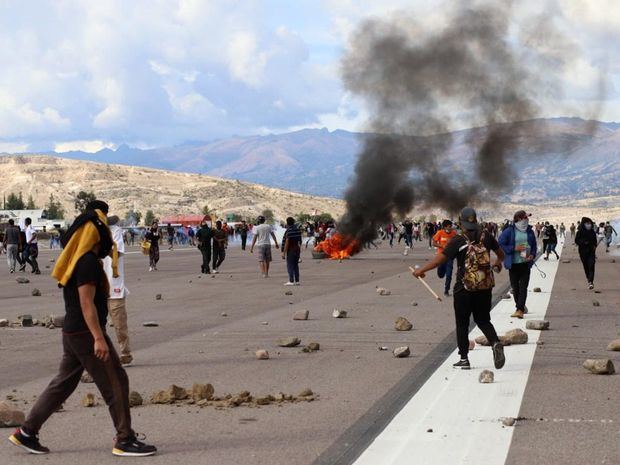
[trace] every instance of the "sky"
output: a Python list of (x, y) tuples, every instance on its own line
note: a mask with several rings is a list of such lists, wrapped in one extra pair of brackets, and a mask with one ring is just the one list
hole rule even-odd
[[(364, 102), (344, 89), (340, 77), (340, 60), (350, 47), (349, 38), (362, 21), (372, 18), (396, 18), (405, 14), (413, 17), (430, 30), (441, 26), (450, 10), (471, 0), (47, 0), (0, 0), (0, 152), (56, 151), (83, 150), (92, 152), (125, 143), (138, 147), (157, 147), (240, 135), (278, 133), (307, 127), (364, 131), (368, 115)], [(542, 13), (564, 31), (579, 56), (562, 75), (560, 92), (553, 92), (541, 104), (544, 116), (594, 116), (605, 121), (620, 121), (620, 1), (616, 0), (516, 0), (515, 22), (534, 13)], [(547, 43), (544, 36), (535, 39), (541, 48)]]

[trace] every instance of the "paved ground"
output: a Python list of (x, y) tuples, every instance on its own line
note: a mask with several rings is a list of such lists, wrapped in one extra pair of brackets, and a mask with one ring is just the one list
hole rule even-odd
[[(173, 383), (189, 387), (194, 382), (211, 382), (218, 393), (248, 390), (255, 394), (296, 393), (309, 386), (319, 396), (317, 402), (222, 410), (149, 405), (133, 409), (134, 426), (160, 448), (161, 453), (147, 463), (236, 464), (308, 464), (327, 455), (347, 432), (370, 420), (366, 416), (400, 393), (395, 389), (413, 376), (429, 377), (442, 345), (449, 344), (453, 325), (451, 302), (437, 303), (407, 274), (407, 267), (429, 258), (431, 252), (421, 246), (408, 256), (384, 246), (343, 262), (312, 260), (307, 253), (302, 264), (302, 287), (293, 288), (294, 296), (286, 296), (284, 265), (278, 258), (271, 279), (260, 279), (255, 257), (232, 248), (219, 276), (198, 278), (199, 258), (197, 251), (183, 250), (163, 254), (159, 273), (146, 273), (146, 258), (136, 253), (128, 256), (126, 267), (131, 294), (128, 304), (136, 362), (128, 371), (132, 388), (146, 396)], [(601, 308), (587, 308), (589, 315), (578, 302), (593, 298), (584, 289), (579, 264), (561, 265), (558, 280), (563, 286), (558, 304), (551, 302), (550, 319), (560, 309), (555, 331), (543, 336), (544, 348), (537, 353), (522, 409), (522, 417), (567, 418), (562, 406), (567, 399), (597, 419), (611, 408), (601, 401), (600, 392), (612, 398), (618, 377), (590, 377), (581, 370), (578, 349), (609, 356), (604, 347), (617, 332), (618, 301), (617, 266), (600, 262)], [(7, 329), (0, 329), (0, 398), (12, 394), (25, 409), (54, 374), (60, 357), (60, 331), (41, 328)], [(113, 431), (105, 406), (86, 409), (78, 404), (85, 392), (96, 392), (91, 385), (81, 385), (62, 412), (53, 416), (41, 434), (42, 441), (55, 452), (43, 459), (47, 463), (117, 463), (110, 453)], [(61, 296), (49, 276), (29, 277), (33, 283), (19, 286), (4, 268), (0, 271), (0, 317), (12, 318), (27, 312), (37, 317), (62, 312)], [(548, 441), (557, 438), (557, 448), (570, 447), (584, 431), (564, 434), (566, 423), (524, 421), (519, 424), (508, 463), (517, 463), (525, 453), (532, 463), (615, 463), (596, 461), (536, 461), (536, 455), (549, 448)], [(321, 343), (321, 352), (310, 354), (275, 347), (275, 339), (290, 335)], [(0, 464), (41, 463), (41, 458), (26, 456), (5, 441), (0, 441)], [(412, 358), (397, 359), (377, 347), (406, 345), (412, 346)], [(414, 322), (415, 331), (404, 333), (393, 331), (394, 320), (402, 315)], [(310, 309), (310, 321), (292, 321), (292, 313), (299, 309)], [(272, 360), (256, 361), (253, 354), (257, 348), (269, 349)], [(348, 310), (351, 317), (340, 321), (330, 316), (335, 307)], [(376, 285), (392, 289), (392, 296), (377, 296)], [(613, 430), (617, 448), (618, 418), (615, 427), (600, 427), (603, 432)], [(141, 327), (147, 319), (160, 322), (157, 328)], [(33, 286), (42, 290), (43, 297), (30, 296)], [(433, 276), (428, 281), (439, 291), (441, 282)], [(497, 290), (504, 288), (507, 276), (501, 274)], [(601, 434), (597, 429), (586, 435), (592, 441)], [(42, 253), (41, 264), (47, 264), (51, 253)], [(612, 446), (602, 448), (601, 454), (614, 453)], [(594, 349), (591, 338), (595, 335), (600, 346)], [(595, 391), (584, 397), (584, 386)], [(163, 294), (163, 300), (155, 301), (156, 293)], [(543, 404), (548, 410), (537, 414)]]

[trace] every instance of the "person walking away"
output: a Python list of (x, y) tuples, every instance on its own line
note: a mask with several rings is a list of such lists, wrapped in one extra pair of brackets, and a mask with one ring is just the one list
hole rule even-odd
[(29, 264), (32, 268), (31, 272), (35, 274), (41, 274), (38, 264), (37, 260), (38, 254), (38, 246), (37, 233), (32, 225), (32, 221), (31, 218), (25, 218), (25, 237), (26, 239), (23, 256), (24, 255), (23, 261), (26, 262), (21, 266), (25, 268), (25, 263)]
[(115, 277), (113, 266), (113, 257), (107, 256), (103, 259), (103, 266), (109, 285), (108, 312), (113, 324), (120, 350), (120, 361), (122, 365), (132, 364), (133, 358), (130, 347), (127, 319), (126, 302), (126, 297), (129, 292), (125, 285), (124, 263), (125, 249), (125, 245), (124, 236), (122, 228), (118, 226), (119, 218), (117, 215), (108, 217), (108, 223), (112, 239), (116, 245), (117, 263), (117, 272)]
[(171, 225), (169, 222), (166, 227), (168, 244), (169, 244), (168, 250), (173, 250), (175, 234), (176, 234), (175, 230)]
[(428, 240), (428, 247), (431, 251), (432, 247), (433, 238), (435, 234), (437, 229), (435, 224), (431, 222), (428, 222), (427, 226)]
[(404, 224), (405, 232), (405, 243), (406, 247), (413, 248), (413, 224), (411, 220), (407, 219)]
[(219, 273), (219, 268), (225, 259), (225, 250), (227, 246), (228, 242), (228, 234), (223, 228), (222, 222), (218, 220), (216, 223), (216, 228), (213, 232), (213, 273)]
[(540, 235), (543, 228), (543, 225), (539, 222), (537, 222), (535, 227), (536, 231), (537, 240), (539, 237), (540, 239)]
[(241, 240), (241, 250), (245, 251), (246, 249), (247, 240), (249, 228), (248, 227), (246, 220), (242, 220), (240, 225), (239, 226), (239, 233)]
[(570, 227), (571, 238), (575, 238), (576, 228), (576, 227), (574, 223), (572, 223)]
[(195, 232), (194, 228), (190, 225), (187, 229), (187, 233), (189, 240), (189, 245), (192, 247), (196, 246), (195, 237)]
[(207, 221), (203, 221), (200, 229), (196, 235), (198, 246), (198, 248), (201, 252), (202, 256), (202, 260), (201, 273), (206, 274), (210, 274), (210, 264), (212, 252), (212, 246), (213, 232)]
[(605, 223), (603, 222), (602, 221), (596, 229), (597, 241), (597, 246), (602, 242), (605, 240)]
[[(108, 284), (100, 259), (110, 254), (113, 249), (113, 243), (110, 232), (106, 224), (107, 204), (101, 201), (93, 201), (88, 204), (84, 213), (78, 216), (62, 239), (63, 251), (57, 261), (52, 274), (62, 288), (66, 314), (64, 319), (62, 339), (63, 345), (63, 355), (58, 373), (36, 401), (23, 425), (10, 436), (10, 442), (34, 454), (46, 454), (51, 451), (42, 445), (38, 438), (40, 429), (53, 413), (57, 411), (75, 390), (85, 369), (90, 374), (108, 406), (116, 432), (116, 438), (112, 453), (118, 456), (153, 456), (157, 449), (138, 440), (131, 424), (128, 377), (106, 332)], [(78, 431), (87, 431), (84, 424)]]
[(285, 286), (300, 286), (300, 277), (299, 266), (301, 250), (302, 236), (301, 230), (296, 226), (294, 218), (288, 217), (286, 220), (287, 227), (282, 240), (282, 258), (286, 260), (288, 274), (289, 278), (288, 282), (284, 283)]
[(257, 224), (253, 229), (253, 239), (249, 253), (253, 253), (255, 245), (258, 247), (258, 256), (259, 266), (263, 277), (268, 278), (269, 274), (270, 262), (272, 261), (271, 246), (271, 238), (273, 238), (275, 248), (278, 249), (277, 239), (270, 225), (265, 223), (265, 217), (261, 215), (257, 219)]
[(9, 271), (11, 274), (15, 272), (18, 259), (20, 244), (20, 230), (18, 226), (15, 226), (13, 219), (9, 219), (6, 231), (5, 229), (3, 246), (7, 254), (7, 260)]
[(559, 234), (561, 238), (565, 238), (566, 234), (565, 236), (566, 227), (562, 221), (559, 227)]
[(527, 293), (530, 277), (531, 270), (537, 253), (537, 239), (534, 230), (529, 224), (529, 215), (523, 210), (515, 212), (513, 224), (506, 227), (502, 232), (499, 238), (499, 244), (505, 254), (504, 259), (504, 267), (509, 271), (509, 275), (515, 307), (515, 311), (510, 317), (522, 319), (527, 311), (526, 307)]
[(618, 235), (616, 231), (609, 221), (607, 221), (604, 228), (604, 232), (606, 245), (606, 252), (609, 253), (609, 249), (612, 243), (613, 239), (612, 234)]
[(548, 260), (550, 253), (553, 252), (559, 261), (559, 256), (556, 251), (557, 242), (558, 242), (556, 231), (553, 225), (547, 225), (545, 233), (547, 237), (547, 247), (545, 250), (545, 255), (544, 260)]
[(541, 232), (543, 245), (542, 249), (543, 253), (545, 253), (547, 249), (548, 241), (549, 240), (548, 229), (550, 225), (548, 221), (546, 221), (543, 226)]
[(389, 239), (389, 244), (391, 248), (393, 248), (394, 236), (395, 227), (394, 223), (390, 222), (386, 227), (386, 232), (387, 236)]
[[(492, 289), (494, 285), (493, 269), (500, 273), (504, 253), (494, 238), (480, 228), (475, 210), (466, 206), (460, 213), (459, 219), (463, 234), (455, 236), (447, 245), (441, 254), (437, 254), (432, 261), (413, 271), (415, 277), (425, 278), (425, 273), (443, 264), (448, 260), (457, 259), (457, 274), (454, 290), (454, 307), (456, 323), (456, 333), (460, 360), (452, 366), (459, 369), (470, 369), (470, 363), (468, 358), (469, 344), (468, 336), (470, 319), (472, 315), (476, 323), (486, 337), (492, 347), (495, 369), (501, 369), (505, 363), (504, 348), (491, 321), (490, 315), (492, 302)], [(496, 256), (495, 262), (491, 264), (490, 250), (494, 252)]]
[[(433, 244), (437, 249), (437, 255), (442, 254), (446, 246), (450, 241), (451, 239), (455, 237), (457, 233), (452, 228), (452, 220), (445, 219), (442, 223), (442, 228), (433, 236)], [(453, 265), (453, 260), (449, 259), (437, 267), (438, 278), (443, 279), (445, 276), (444, 293), (445, 296), (449, 296), (449, 294), (452, 279)]]
[(145, 240), (149, 241), (151, 245), (149, 249), (149, 272), (157, 271), (157, 265), (160, 258), (160, 252), (159, 247), (160, 235), (159, 228), (157, 220), (152, 223), (151, 227), (145, 236)]
[(578, 247), (579, 254), (588, 283), (588, 287), (590, 290), (594, 289), (595, 266), (596, 258), (596, 250), (598, 243), (593, 221), (587, 217), (583, 217), (575, 238), (575, 243)]

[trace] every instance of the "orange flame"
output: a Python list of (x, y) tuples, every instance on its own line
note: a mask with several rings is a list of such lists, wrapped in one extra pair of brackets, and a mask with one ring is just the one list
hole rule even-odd
[(361, 248), (359, 241), (350, 236), (344, 236), (339, 233), (335, 233), (330, 239), (320, 242), (315, 248), (315, 250), (324, 252), (330, 259), (336, 259), (341, 260), (347, 258), (360, 252)]

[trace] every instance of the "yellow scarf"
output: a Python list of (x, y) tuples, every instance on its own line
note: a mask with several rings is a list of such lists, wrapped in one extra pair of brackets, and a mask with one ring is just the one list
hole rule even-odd
[[(51, 275), (56, 279), (61, 286), (65, 286), (71, 277), (79, 259), (87, 253), (91, 251), (100, 240), (100, 236), (96, 226), (89, 220), (74, 233), (58, 259)], [(116, 244), (113, 240), (112, 257), (112, 264), (113, 276), (118, 278), (118, 253)], [(95, 211), (100, 220), (107, 226), (107, 218), (105, 214), (97, 209)]]

